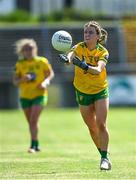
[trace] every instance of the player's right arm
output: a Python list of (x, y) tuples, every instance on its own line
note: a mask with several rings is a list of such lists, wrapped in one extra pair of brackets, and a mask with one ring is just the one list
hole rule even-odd
[(77, 66), (85, 71), (86, 71), (90, 68), (89, 67), (84, 60), (85, 59), (82, 60), (77, 57), (73, 51), (69, 52), (66, 56), (66, 54), (60, 54), (59, 56), (59, 60), (64, 63), (67, 64), (71, 64), (71, 63)]
[(75, 56), (75, 53), (72, 51), (68, 53), (67, 56), (69, 60), (70, 64)]
[(71, 64), (74, 57), (75, 57), (75, 53), (72, 51), (67, 54), (59, 54), (59, 60), (64, 63), (68, 65), (69, 64)]
[(15, 67), (15, 69), (13, 77), (13, 83), (14, 85), (19, 86), (20, 84), (31, 80), (31, 78), (30, 74), (26, 74), (23, 76), (22, 77), (21, 72), (19, 64), (17, 63)]
[(18, 75), (14, 74), (13, 77), (13, 81), (14, 85), (18, 86), (22, 83), (27, 82), (31, 80), (31, 75), (27, 74), (22, 77), (21, 77)]

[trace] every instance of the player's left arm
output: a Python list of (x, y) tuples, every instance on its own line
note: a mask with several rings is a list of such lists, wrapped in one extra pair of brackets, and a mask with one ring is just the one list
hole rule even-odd
[(84, 59), (79, 59), (79, 57), (77, 57), (74, 51), (72, 51), (67, 54), (68, 55), (63, 54), (59, 55), (60, 61), (62, 61), (64, 63), (68, 64), (72, 63), (82, 69), (88, 73), (99, 75), (104, 68), (105, 68), (109, 55), (107, 51), (102, 54), (97, 64), (97, 66), (94, 66), (88, 65)]
[(98, 63), (97, 61), (97, 66), (93, 67), (95, 66), (89, 66), (87, 72), (93, 74), (99, 75), (105, 67), (107, 63), (109, 56), (109, 55), (108, 51), (104, 51), (106, 52), (103, 52), (99, 58)]
[(99, 75), (105, 67), (106, 66), (106, 62), (102, 60), (99, 60), (98, 63), (98, 65), (94, 67), (95, 66), (88, 66), (88, 68), (87, 72), (92, 74)]
[(38, 87), (41, 88), (47, 88), (47, 87), (50, 83), (50, 82), (54, 77), (54, 75), (55, 77), (54, 72), (52, 68), (51, 64), (47, 63), (47, 66), (45, 67), (47, 67), (44, 72), (45, 76), (44, 80), (42, 82)]

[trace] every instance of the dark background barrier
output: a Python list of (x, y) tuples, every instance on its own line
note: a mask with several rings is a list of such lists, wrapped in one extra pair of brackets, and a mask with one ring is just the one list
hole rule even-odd
[[(14, 44), (18, 39), (25, 38), (31, 38), (35, 39), (38, 45), (39, 49), (39, 55), (47, 57), (52, 65), (55, 72), (55, 77), (51, 84), (56, 84), (60, 86), (61, 91), (60, 96), (60, 100), (59, 105), (65, 107), (74, 106), (78, 106), (75, 100), (75, 96), (74, 89), (72, 85), (73, 75), (73, 66), (67, 67), (58, 61), (58, 52), (52, 48), (51, 41), (52, 35), (58, 30), (62, 30), (62, 29), (67, 31), (72, 35), (73, 39), (73, 45), (83, 40), (83, 27), (65, 27), (67, 26), (57, 28), (56, 27), (50, 27), (45, 24), (45, 25), (33, 27), (28, 26), (26, 27), (19, 26), (10, 28), (11, 27), (1, 28), (0, 31), (0, 89), (0, 108), (19, 108), (18, 97), (18, 91), (16, 87), (12, 83), (12, 78), (15, 64), (17, 60), (17, 57), (14, 52)], [(108, 32), (109, 36), (106, 47), (109, 51), (110, 55), (109, 62), (107, 65), (108, 74), (134, 72), (134, 66), (132, 67), (128, 66), (126, 55), (126, 49), (124, 41), (124, 34), (121, 27), (117, 24), (113, 26), (105, 26), (105, 28)]]

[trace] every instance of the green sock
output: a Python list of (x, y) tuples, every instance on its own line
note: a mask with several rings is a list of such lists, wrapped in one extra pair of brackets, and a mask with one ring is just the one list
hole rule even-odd
[(107, 156), (107, 151), (101, 151), (101, 158), (105, 158), (108, 159)]
[(32, 148), (36, 147), (37, 141), (38, 140), (31, 140), (31, 148)]
[(38, 148), (39, 144), (39, 141), (37, 139), (35, 142), (35, 148)]

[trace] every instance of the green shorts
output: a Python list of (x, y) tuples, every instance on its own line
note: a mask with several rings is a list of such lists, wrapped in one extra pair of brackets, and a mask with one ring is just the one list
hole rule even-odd
[(87, 106), (94, 103), (96, 101), (100, 99), (104, 99), (108, 97), (109, 97), (109, 93), (108, 88), (105, 89), (96, 94), (91, 94), (93, 95), (89, 94), (86, 94), (79, 91), (77, 89), (75, 90), (76, 94), (76, 99), (78, 103), (78, 104), (82, 105), (86, 105)]
[(20, 99), (21, 107), (24, 108), (28, 108), (34, 105), (38, 105), (45, 106), (46, 105), (48, 100), (48, 96), (40, 96), (33, 99), (21, 98)]

